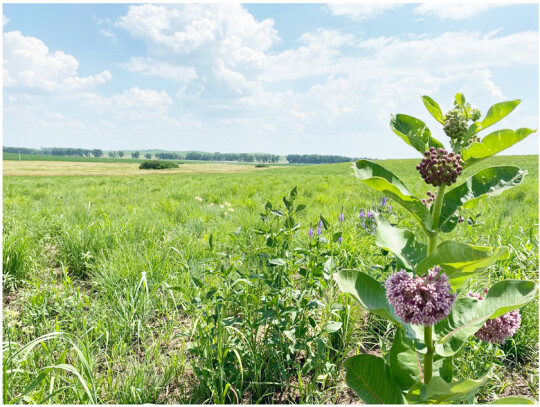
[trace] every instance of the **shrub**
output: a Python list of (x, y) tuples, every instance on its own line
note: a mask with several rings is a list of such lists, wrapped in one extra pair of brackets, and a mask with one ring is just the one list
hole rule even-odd
[(259, 163), (255, 165), (256, 168), (260, 168), (269, 167), (269, 165), (265, 164), (264, 164)]
[(178, 164), (174, 162), (171, 162), (159, 160), (149, 160), (142, 162), (139, 167), (141, 169), (162, 169), (177, 168)]

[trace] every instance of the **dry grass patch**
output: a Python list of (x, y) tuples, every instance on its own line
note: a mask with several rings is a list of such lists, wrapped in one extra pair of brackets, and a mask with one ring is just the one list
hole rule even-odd
[(178, 168), (159, 170), (139, 170), (139, 163), (111, 163), (89, 162), (44, 161), (43, 161), (3, 161), (3, 176), (113, 176), (150, 175), (162, 175), (194, 173), (240, 173), (256, 171), (262, 171), (278, 167), (273, 167), (257, 168), (253, 165), (241, 164), (222, 164), (218, 163), (200, 164), (181, 164)]

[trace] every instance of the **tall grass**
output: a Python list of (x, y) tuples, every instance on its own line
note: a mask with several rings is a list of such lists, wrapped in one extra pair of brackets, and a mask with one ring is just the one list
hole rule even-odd
[[(381, 280), (394, 269), (393, 258), (375, 246), (373, 236), (360, 225), (359, 210), (379, 207), (381, 196), (361, 187), (346, 164), (288, 167), (247, 174), (192, 174), (157, 177), (4, 177), (4, 279), (4, 289), (11, 297), (4, 309), (4, 341), (12, 347), (4, 351), (4, 364), (8, 369), (4, 402), (98, 403), (337, 403), (350, 401), (340, 372), (343, 358), (353, 351), (386, 353), (394, 331), (380, 318), (364, 315), (352, 301), (337, 291), (330, 274), (338, 268), (361, 268)], [(510, 257), (476, 276), (464, 290), (478, 289), (502, 278), (538, 279), (538, 156), (496, 157), (477, 166), (517, 162), (530, 172), (522, 186), (462, 214), (467, 220), (455, 229), (461, 240), (480, 245), (508, 245)], [(524, 308), (522, 329), (503, 346), (486, 346), (472, 340), (453, 362), (456, 373), (465, 377), (475, 369), (475, 377), (494, 363), (500, 381), (482, 392), (478, 401), (487, 401), (503, 392), (524, 393), (537, 398), (538, 316), (536, 303)], [(420, 196), (428, 189), (414, 170), (415, 160), (395, 160), (384, 163), (392, 170), (408, 174), (403, 180)], [(284, 200), (295, 185), (299, 189), (293, 205), (307, 205), (289, 221), (267, 209), (286, 211)], [(316, 230), (320, 215), (329, 222), (320, 239), (308, 237), (310, 225)], [(389, 220), (414, 229), (394, 203)], [(46, 338), (22, 357), (12, 355), (40, 338)], [(343, 207), (345, 222), (337, 220)], [(66, 364), (73, 368), (50, 368)]]

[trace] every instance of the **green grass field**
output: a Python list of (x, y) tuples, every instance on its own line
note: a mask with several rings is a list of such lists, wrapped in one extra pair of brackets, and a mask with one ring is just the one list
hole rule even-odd
[[(178, 173), (160, 176), (5, 176), (3, 188), (4, 362), (4, 402), (47, 403), (308, 403), (313, 404), (357, 402), (357, 398), (345, 385), (343, 360), (359, 351), (386, 355), (395, 329), (382, 319), (363, 312), (352, 299), (340, 293), (330, 275), (337, 268), (359, 268), (382, 281), (391, 273), (393, 257), (375, 246), (373, 235), (362, 227), (358, 214), (361, 209), (381, 209), (391, 221), (415, 231), (416, 226), (398, 205), (390, 201), (393, 209), (380, 208), (381, 196), (359, 184), (348, 164), (284, 167), (241, 173)], [(492, 165), (517, 165), (529, 172), (522, 185), (460, 213), (467, 220), (458, 225), (451, 238), (477, 245), (508, 246), (511, 256), (475, 276), (460, 293), (484, 288), (501, 279), (538, 279), (538, 155), (493, 157), (472, 168), (473, 172)], [(522, 326), (515, 336), (503, 345), (489, 345), (472, 338), (453, 360), (456, 377), (480, 377), (493, 365), (496, 379), (482, 389), (475, 402), (484, 403), (501, 396), (519, 394), (538, 399), (538, 300), (522, 309)], [(391, 160), (379, 162), (395, 172), (419, 197), (429, 190), (414, 168), (419, 160)], [(282, 200), (296, 185), (298, 192), (294, 205), (307, 205), (294, 219), (301, 225), (294, 231), (264, 208), (269, 201), (274, 209), (284, 206)], [(315, 231), (320, 214), (330, 223), (321, 238), (310, 241), (308, 234), (311, 225)], [(39, 336), (60, 331), (27, 351), (16, 352)], [(346, 217), (343, 223), (338, 222), (341, 209)], [(473, 173), (466, 171), (458, 183)]]

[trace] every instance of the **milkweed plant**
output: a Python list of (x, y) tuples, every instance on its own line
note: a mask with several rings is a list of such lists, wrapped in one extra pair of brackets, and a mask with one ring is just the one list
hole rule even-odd
[[(423, 156), (416, 168), (426, 183), (437, 189), (423, 198), (417, 198), (396, 175), (375, 162), (360, 160), (352, 164), (355, 174), (362, 183), (383, 193), (405, 208), (419, 224), (420, 236), (392, 225), (380, 214), (375, 214), (376, 228), (375, 237), (377, 245), (395, 255), (398, 270), (382, 283), (359, 270), (342, 270), (333, 275), (340, 290), (353, 296), (363, 308), (392, 322), (397, 328), (391, 349), (384, 359), (367, 353), (348, 358), (345, 363), (347, 385), (365, 402), (371, 404), (457, 403), (470, 401), (493, 374), (490, 370), (484, 377), (454, 380), (452, 358), (458, 353), (470, 336), (492, 343), (502, 343), (516, 332), (521, 322), (519, 310), (535, 298), (538, 284), (533, 281), (511, 280), (500, 281), (484, 292), (459, 295), (468, 279), (501, 259), (509, 258), (508, 248), (477, 246), (448, 239), (448, 235), (461, 220), (457, 209), (471, 207), (485, 197), (497, 195), (522, 183), (527, 172), (515, 166), (496, 166), (483, 169), (465, 180), (460, 180), (463, 171), (517, 143), (535, 131), (527, 128), (497, 130), (480, 138), (479, 133), (504, 118), (519, 105), (520, 100), (505, 101), (492, 106), (482, 120), (480, 110), (472, 108), (463, 95), (457, 93), (453, 109), (445, 114), (432, 98), (423, 95), (422, 100), (429, 113), (443, 126), (443, 131), (449, 138), (451, 151), (434, 138), (425, 123), (414, 117), (403, 114), (393, 116), (389, 125), (393, 132)], [(528, 399), (514, 397), (495, 400), (496, 403), (532, 403)]]

